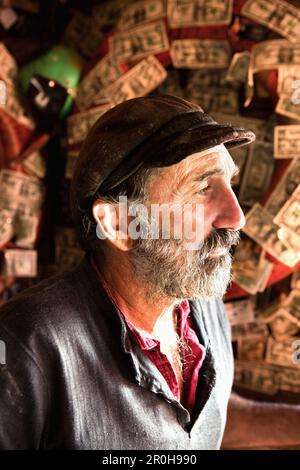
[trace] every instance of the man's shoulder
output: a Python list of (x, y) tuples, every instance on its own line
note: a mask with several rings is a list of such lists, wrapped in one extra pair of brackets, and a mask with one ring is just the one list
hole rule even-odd
[(81, 264), (74, 269), (51, 277), (16, 295), (0, 307), (0, 330), (3, 329), (10, 331), (15, 331), (17, 335), (23, 333), (27, 330), (47, 330), (51, 325), (72, 322), (78, 313), (78, 304), (77, 297), (83, 294), (84, 285), (78, 279), (80, 271), (82, 271)]

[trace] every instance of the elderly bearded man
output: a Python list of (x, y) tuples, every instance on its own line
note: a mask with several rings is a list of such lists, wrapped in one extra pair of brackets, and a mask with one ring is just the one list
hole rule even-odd
[[(130, 100), (113, 108), (100, 117), (91, 130), (82, 148), (72, 182), (71, 205), (74, 220), (86, 257), (76, 269), (47, 280), (17, 296), (2, 307), (0, 317), (0, 338), (6, 345), (6, 364), (2, 366), (0, 377), (0, 447), (5, 449), (217, 449), (221, 446), (233, 376), (233, 362), (229, 326), (221, 299), (230, 281), (231, 246), (236, 244), (245, 219), (229, 182), (237, 169), (227, 149), (252, 142), (254, 134), (243, 129), (218, 124), (198, 106), (175, 96), (160, 95)], [(267, 446), (299, 443), (299, 408), (280, 405), (257, 404), (235, 396), (230, 405), (228, 423), (224, 442), (227, 447)], [(126, 223), (118, 201), (120, 196), (126, 196), (131, 207), (165, 204), (169, 207), (189, 205), (187, 220), (194, 230), (193, 237), (176, 237), (184, 219), (171, 218), (169, 238), (162, 230), (163, 213), (160, 209), (155, 216), (138, 218), (142, 236), (136, 237), (127, 229), (135, 220), (131, 211)], [(152, 237), (153, 231), (148, 227), (153, 218), (160, 237)], [(200, 217), (195, 206), (203, 208)]]

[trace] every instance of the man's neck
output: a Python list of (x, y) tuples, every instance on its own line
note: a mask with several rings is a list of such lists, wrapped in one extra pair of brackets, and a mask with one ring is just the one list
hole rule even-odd
[(133, 269), (127, 258), (119, 254), (117, 260), (114, 256), (110, 256), (109, 263), (102, 263), (97, 255), (94, 255), (94, 259), (101, 274), (108, 286), (110, 295), (118, 307), (130, 322), (139, 330), (157, 339), (164, 338), (168, 343), (168, 335), (173, 338), (176, 328), (174, 314), (174, 308), (178, 302), (172, 299), (166, 297), (162, 298), (157, 297), (154, 302), (152, 298), (147, 298), (146, 290), (139, 279), (134, 275)]

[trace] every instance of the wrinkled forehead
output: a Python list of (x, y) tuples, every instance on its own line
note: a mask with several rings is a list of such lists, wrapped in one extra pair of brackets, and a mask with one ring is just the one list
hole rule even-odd
[(229, 152), (224, 144), (220, 144), (200, 152), (197, 152), (188, 156), (185, 160), (185, 166), (191, 171), (197, 168), (198, 169), (208, 170), (214, 168), (220, 168), (229, 171), (234, 169), (235, 164)]

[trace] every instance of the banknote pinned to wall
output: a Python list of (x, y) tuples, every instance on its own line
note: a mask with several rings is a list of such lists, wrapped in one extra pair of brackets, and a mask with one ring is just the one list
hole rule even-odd
[(39, 179), (10, 170), (6, 169), (0, 171), (0, 186), (1, 190), (0, 195), (0, 207), (4, 209), (26, 215), (37, 215), (41, 209), (44, 200), (45, 190), (43, 183)]
[(247, 83), (248, 72), (250, 60), (250, 55), (249, 51), (239, 52), (234, 54), (226, 74), (226, 81), (233, 82)]
[(287, 368), (285, 367), (281, 367), (278, 371), (278, 377), (277, 375), (280, 390), (286, 391), (294, 393), (300, 393), (300, 367), (298, 371), (298, 369)]
[(213, 68), (227, 68), (230, 62), (231, 56), (231, 50), (228, 41), (224, 40), (196, 39), (178, 39), (173, 41), (172, 42), (170, 52), (173, 65), (176, 68), (186, 68), (191, 69), (206, 68), (204, 69)]
[(117, 104), (127, 100), (141, 96), (144, 96), (159, 86), (167, 77), (167, 73), (165, 69), (155, 56), (151, 55), (141, 61), (133, 67), (112, 84), (104, 89), (104, 93), (113, 104)]
[(0, 100), (0, 111), (2, 110), (6, 113), (12, 117), (19, 123), (30, 130), (34, 130), (36, 126), (34, 121), (31, 115), (30, 115), (25, 107), (21, 97), (18, 93), (16, 87), (9, 82), (6, 85), (5, 101), (2, 103)]
[(246, 238), (241, 239), (235, 250), (232, 268), (233, 279), (235, 283), (241, 287), (250, 294), (254, 295), (264, 289), (273, 268), (273, 263), (265, 258), (263, 249), (255, 241), (245, 237)]
[(296, 288), (292, 290), (291, 291), (287, 297), (286, 297), (282, 303), (285, 309), (298, 321), (300, 327), (300, 289)]
[(281, 240), (283, 244), (287, 246), (290, 250), (296, 253), (297, 255), (300, 254), (300, 237), (295, 233), (291, 231), (285, 230), (287, 229), (279, 225), (279, 228), (277, 233), (278, 235), (279, 240)]
[(277, 40), (272, 40), (260, 42), (253, 47), (251, 51), (250, 60), (248, 71), (248, 77), (246, 91), (246, 100), (244, 106), (248, 106), (251, 102), (254, 95), (254, 74), (260, 71), (285, 68), (292, 66), (300, 66), (300, 43), (292, 43), (284, 39), (275, 39)]
[(287, 232), (291, 232), (294, 236), (299, 238), (299, 248), (300, 246), (300, 183), (280, 210), (274, 219), (274, 222), (285, 229)]
[(160, 20), (132, 28), (127, 31), (117, 33), (109, 38), (109, 51), (115, 59), (119, 61), (134, 62), (151, 54), (157, 54), (169, 50), (169, 40), (164, 22)]
[(224, 304), (229, 320), (232, 325), (248, 323), (254, 321), (254, 305), (252, 299), (245, 299), (247, 300), (242, 300), (231, 302), (227, 302)]
[(14, 277), (37, 277), (37, 251), (35, 250), (9, 249), (5, 249), (4, 252), (3, 263), (1, 267), (1, 275), (5, 277), (13, 276)]
[(0, 42), (0, 79), (4, 80), (6, 82), (13, 84), (16, 82), (18, 71), (17, 63), (12, 55), (9, 51), (4, 44), (5, 43)]
[(297, 121), (300, 121), (300, 81), (299, 86), (295, 91), (288, 95), (284, 94), (280, 96), (275, 109), (276, 113), (288, 117)]
[(265, 355), (267, 340), (268, 339), (264, 336), (260, 337), (252, 338), (239, 338), (237, 342), (237, 356), (238, 360), (255, 361), (260, 361), (265, 359)]
[(274, 217), (276, 216), (285, 203), (289, 198), (296, 188), (300, 183), (300, 159), (294, 159), (291, 163), (286, 170), (278, 182), (276, 186), (270, 195), (264, 208)]
[[(218, 114), (221, 108), (226, 115), (228, 121), (238, 115), (239, 107), (239, 103), (238, 88), (235, 82), (227, 83), (225, 79), (226, 75), (226, 69), (218, 68), (212, 68), (200, 69), (190, 69), (188, 72), (188, 76), (187, 83), (184, 90), (183, 98), (200, 105), (204, 110), (212, 115)], [(179, 72), (180, 69), (174, 69)]]
[(296, 334), (299, 330), (300, 324), (296, 318), (288, 312), (287, 308), (283, 307), (284, 306), (279, 306), (279, 308), (269, 315), (262, 320), (267, 324), (271, 331), (274, 338), (280, 340), (286, 337)]
[[(214, 89), (216, 88), (228, 86), (228, 84), (226, 81), (226, 75), (227, 69), (223, 68), (201, 68), (197, 69), (191, 69), (188, 71), (188, 75), (186, 87), (187, 90), (192, 89), (196, 87), (203, 88), (210, 88)], [(231, 84), (230, 83), (230, 87), (237, 88)], [(174, 69), (179, 73), (180, 73), (179, 69)]]
[(276, 394), (279, 390), (278, 369), (270, 364), (265, 363), (264, 361), (243, 361), (235, 360), (234, 384), (239, 387), (244, 388), (265, 394), (272, 395)]
[(238, 114), (239, 106), (239, 99), (237, 91), (234, 89), (226, 87), (210, 88), (194, 87), (196, 88), (189, 87), (186, 91), (184, 97), (188, 100), (193, 102), (199, 105), (209, 114), (213, 114), (221, 109), (225, 110), (229, 114), (233, 115)]
[(288, 159), (300, 157), (300, 124), (298, 125), (282, 125), (274, 127), (274, 157), (277, 158), (288, 158)]
[(10, 211), (6, 210), (2, 207), (0, 210), (0, 248), (1, 248), (7, 243), (8, 243), (13, 236), (14, 234), (13, 219), (13, 215)]
[(180, 1), (176, 0), (168, 0), (167, 13), (168, 23), (170, 28), (180, 28), (194, 26), (225, 25), (231, 24), (232, 15), (233, 0), (207, 0), (204, 2), (201, 0)]
[(113, 106), (107, 103), (93, 108), (87, 111), (78, 113), (72, 115), (67, 118), (67, 129), (68, 143), (71, 145), (76, 143), (83, 142), (89, 130), (99, 117), (107, 111)]
[(29, 173), (40, 178), (44, 178), (46, 174), (46, 160), (44, 156), (38, 151), (34, 151), (23, 160), (23, 166)]
[(91, 105), (103, 102), (107, 102), (107, 98), (104, 94), (104, 88), (115, 82), (124, 72), (122, 65), (117, 61), (114, 58), (111, 54), (106, 54), (87, 74), (80, 83), (75, 99), (78, 108), (82, 111), (90, 107)]
[(232, 341), (236, 341), (239, 339), (251, 339), (265, 337), (269, 335), (268, 329), (265, 323), (261, 319), (257, 318), (255, 320), (247, 323), (234, 324), (231, 329), (232, 333)]
[(242, 229), (248, 236), (254, 240), (265, 250), (281, 262), (290, 267), (296, 266), (300, 259), (300, 254), (293, 251), (279, 239), (278, 235), (279, 225), (274, 222), (271, 214), (263, 207), (259, 204), (255, 204), (247, 214), (246, 217), (246, 224)]
[(122, 11), (120, 15), (119, 21), (117, 22), (116, 27), (119, 31), (123, 31), (133, 27), (138, 26), (144, 23), (164, 18), (166, 15), (166, 2), (163, 0), (146, 0), (148, 1), (140, 0), (142, 1), (137, 1), (132, 4), (128, 4)]
[(295, 85), (300, 79), (300, 65), (292, 66), (294, 65), (287, 65), (279, 67), (278, 72), (277, 93), (278, 95), (291, 94), (295, 89)]
[(23, 215), (17, 213), (14, 219), (14, 231), (15, 235), (14, 242), (17, 247), (28, 248), (33, 248), (37, 237), (37, 233), (39, 224), (39, 217), (36, 215)]
[(248, 0), (243, 6), (241, 10), (241, 14), (263, 25), (285, 37), (292, 42), (300, 42), (300, 9), (288, 2), (283, 0)]
[(157, 87), (156, 92), (156, 93), (163, 94), (171, 94), (184, 98), (185, 96), (185, 90), (183, 90), (180, 84), (180, 71), (177, 69), (171, 69), (169, 70), (168, 70), (166, 79)]
[(247, 207), (250, 207), (257, 202), (259, 202), (267, 190), (270, 184), (274, 168), (273, 145), (268, 143), (263, 142), (256, 140), (250, 148), (244, 170), (239, 192), (239, 200), (241, 204)]
[(270, 338), (268, 339), (266, 355), (266, 363), (287, 367), (292, 368), (299, 368), (299, 364), (296, 360), (296, 355), (294, 345), (296, 341), (300, 343), (300, 337), (295, 336), (291, 336), (285, 338), (281, 340)]

